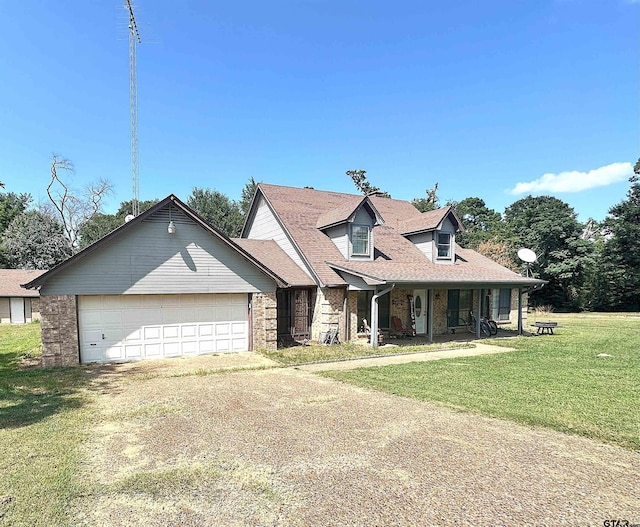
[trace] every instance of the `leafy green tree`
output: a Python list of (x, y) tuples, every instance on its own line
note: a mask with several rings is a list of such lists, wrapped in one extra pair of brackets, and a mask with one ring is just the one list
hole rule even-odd
[(354, 170), (347, 170), (346, 175), (350, 177), (356, 187), (362, 194), (367, 195), (374, 193), (380, 193), (384, 196), (389, 198), (392, 196), (388, 193), (380, 190), (380, 188), (371, 184), (367, 179), (366, 175), (366, 171), (361, 169)]
[(60, 263), (70, 256), (72, 252), (64, 232), (62, 225), (49, 215), (36, 210), (30, 210), (14, 218), (5, 231), (2, 244), (3, 251), (7, 256), (9, 264), (13, 268), (47, 270)]
[(240, 207), (244, 216), (248, 211), (256, 191), (258, 184), (252, 176), (245, 185), (242, 190), (240, 202)]
[[(609, 210), (609, 215), (603, 223), (603, 234), (596, 242), (596, 258), (589, 280), (587, 289), (588, 307), (595, 310), (634, 311), (640, 310), (640, 184), (637, 176), (631, 176), (631, 186), (627, 194), (627, 198)], [(640, 172), (640, 160), (636, 165), (636, 173)]]
[(25, 193), (19, 194), (10, 192), (0, 194), (0, 233), (3, 232), (14, 218), (25, 211), (33, 199), (30, 194)]
[(412, 205), (416, 208), (421, 212), (427, 212), (439, 208), (439, 199), (437, 195), (438, 184), (437, 181), (432, 189), (426, 189), (426, 197), (420, 198), (415, 198), (411, 201)]
[[(82, 249), (94, 243), (109, 233), (125, 223), (125, 219), (127, 215), (131, 214), (132, 206), (132, 200), (121, 202), (118, 211), (114, 214), (108, 214), (98, 213), (82, 224), (79, 230), (79, 248)], [(138, 201), (139, 211), (141, 213), (149, 209), (160, 200), (157, 199)]]
[(220, 192), (207, 189), (194, 188), (187, 201), (187, 205), (194, 210), (210, 224), (225, 234), (230, 237), (237, 237), (240, 235), (244, 219), (243, 213), (240, 204)]
[(475, 197), (470, 197), (457, 202), (450, 203), (463, 224), (465, 231), (456, 236), (457, 243), (466, 248), (477, 249), (481, 244), (493, 239), (497, 242), (502, 229), (501, 220), (501, 214), (492, 209), (489, 209), (481, 198)]
[(566, 203), (554, 197), (548, 196), (533, 197), (529, 196), (515, 202), (505, 209), (506, 241), (516, 248), (525, 247), (532, 249), (539, 257), (531, 267), (536, 277), (550, 281), (544, 288), (532, 294), (531, 299), (536, 304), (550, 304), (558, 308), (576, 308), (578, 303), (578, 292), (584, 281), (586, 267), (589, 263), (592, 245), (581, 238), (582, 228), (573, 209)]

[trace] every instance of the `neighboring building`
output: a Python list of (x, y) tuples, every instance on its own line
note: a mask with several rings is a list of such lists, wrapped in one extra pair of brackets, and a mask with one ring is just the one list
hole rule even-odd
[(39, 304), (39, 295), (38, 291), (32, 290), (27, 290), (21, 287), (21, 284), (28, 282), (36, 278), (44, 272), (36, 270), (6, 269), (0, 269), (0, 323), (24, 324), (40, 319)]
[(276, 348), (279, 342), (290, 340), (314, 340), (337, 325), (342, 342), (355, 339), (366, 318), (376, 335), (377, 328), (388, 329), (393, 316), (430, 339), (465, 325), (471, 309), (521, 329), (527, 291), (542, 286), (544, 281), (523, 277), (470, 250), (461, 249), (454, 240), (462, 225), (450, 207), (422, 214), (408, 202), (375, 196), (363, 196), (259, 184), (245, 223), (241, 239), (231, 240), (207, 223), (175, 196), (170, 196), (53, 269), (23, 284), (27, 290), (39, 290), (42, 322), (43, 366), (63, 366), (87, 362), (120, 362), (164, 357)]
[[(455, 242), (456, 234), (462, 230), (462, 225), (450, 206), (421, 214), (410, 202), (375, 195), (365, 196), (263, 184), (259, 184), (244, 225), (242, 238), (272, 240), (308, 275), (315, 285), (278, 290), (278, 338), (282, 340), (304, 335), (313, 340), (337, 324), (342, 341), (353, 340), (361, 329), (364, 319), (369, 321), (373, 334), (390, 328), (391, 317), (399, 317), (404, 327), (413, 326), (416, 333), (430, 337), (451, 332), (467, 322), (471, 310), (521, 329), (526, 311), (526, 292), (543, 286), (544, 281), (524, 277), (471, 250), (461, 248)], [(278, 273), (278, 262), (272, 258), (262, 262)]]

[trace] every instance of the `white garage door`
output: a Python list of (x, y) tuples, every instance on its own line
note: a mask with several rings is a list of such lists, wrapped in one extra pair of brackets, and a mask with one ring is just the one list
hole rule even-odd
[(220, 352), (247, 351), (248, 347), (248, 294), (186, 294), (182, 295), (131, 295), (79, 296), (78, 304), (81, 362), (117, 362)]

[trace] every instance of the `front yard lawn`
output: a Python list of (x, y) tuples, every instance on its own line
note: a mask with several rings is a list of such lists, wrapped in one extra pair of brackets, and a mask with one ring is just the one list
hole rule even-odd
[(347, 342), (342, 344), (332, 345), (321, 345), (317, 344), (294, 346), (281, 348), (276, 351), (260, 351), (264, 356), (281, 364), (289, 366), (325, 361), (346, 360), (367, 357), (397, 354), (436, 351), (444, 349), (472, 347), (474, 345), (460, 342), (429, 343), (422, 343), (414, 345), (407, 345), (383, 346), (376, 348), (363, 344)]
[(76, 468), (79, 462), (79, 446), (85, 436), (85, 424), (88, 420), (85, 405), (88, 395), (85, 389), (85, 370), (81, 368), (48, 370), (20, 367), (21, 359), (31, 356), (38, 357), (40, 352), (40, 324), (29, 324), (21, 326), (0, 325), (0, 524), (38, 526), (67, 525), (69, 521), (67, 506), (77, 491)]
[[(639, 397), (640, 375), (640, 317), (596, 315), (553, 315), (549, 318), (556, 320), (563, 326), (553, 335), (482, 341), (487, 343), (514, 347), (517, 351), (512, 353), (344, 371), (324, 372), (325, 376), (393, 394), (434, 402), (458, 410), (474, 412), (536, 426), (543, 426), (617, 444), (627, 448), (640, 449), (638, 426), (640, 420)], [(603, 353), (611, 356), (598, 357)]]

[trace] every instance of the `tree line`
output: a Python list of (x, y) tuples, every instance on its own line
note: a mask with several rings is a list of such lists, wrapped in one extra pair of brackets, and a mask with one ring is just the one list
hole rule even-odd
[[(635, 166), (626, 199), (611, 207), (605, 221), (580, 223), (574, 210), (560, 199), (549, 196), (528, 196), (511, 204), (501, 213), (487, 207), (483, 199), (475, 196), (444, 204), (454, 209), (466, 229), (455, 238), (461, 247), (473, 249), (517, 272), (523, 272), (524, 265), (517, 257), (517, 250), (524, 247), (534, 250), (538, 259), (529, 267), (534, 276), (549, 281), (545, 287), (532, 293), (529, 301), (535, 305), (550, 305), (557, 309), (571, 310), (640, 311), (640, 158)], [(47, 191), (49, 201), (35, 206), (29, 193), (0, 192), (0, 266), (5, 268), (48, 269), (95, 242), (122, 224), (132, 209), (130, 201), (123, 201), (115, 214), (104, 214), (102, 204), (113, 188), (104, 179), (88, 185), (81, 191), (73, 191), (63, 175), (73, 175), (73, 164), (54, 155), (51, 167), (51, 179)], [(238, 237), (257, 184), (252, 177), (242, 189), (240, 199), (235, 200), (216, 190), (195, 187), (185, 202), (205, 220), (230, 237)], [(368, 183), (365, 170), (348, 170), (346, 174), (362, 194), (391, 195)], [(422, 212), (440, 207), (437, 182), (425, 195), (411, 201)], [(147, 210), (160, 200), (139, 201), (139, 212)]]

